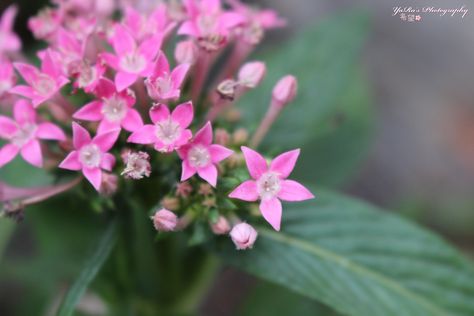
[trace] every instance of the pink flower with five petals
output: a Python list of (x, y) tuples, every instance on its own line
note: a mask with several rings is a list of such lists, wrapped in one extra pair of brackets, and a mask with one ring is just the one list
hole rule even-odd
[(179, 148), (187, 143), (191, 139), (192, 135), (191, 131), (187, 128), (191, 123), (193, 119), (193, 106), (191, 102), (187, 102), (177, 106), (171, 113), (166, 105), (162, 104), (154, 105), (149, 112), (153, 125), (149, 124), (145, 125), (140, 129), (136, 131), (128, 138), (128, 142), (140, 144), (154, 144), (154, 148), (158, 151), (163, 152), (171, 152)]
[(163, 38), (162, 34), (156, 34), (148, 38), (138, 45), (128, 30), (120, 24), (116, 26), (111, 42), (116, 54), (102, 53), (104, 60), (114, 69), (118, 71), (115, 77), (115, 84), (118, 90), (121, 91), (131, 86), (140, 77), (147, 77), (151, 75), (153, 71), (153, 62), (160, 49)]
[(149, 15), (139, 12), (131, 6), (126, 6), (123, 22), (124, 26), (128, 28), (137, 41), (141, 41), (144, 39), (157, 33), (163, 34), (165, 38), (173, 29), (178, 24), (169, 18), (168, 9), (167, 4), (161, 3)]
[(98, 132), (100, 134), (104, 132), (122, 127), (126, 130), (132, 132), (140, 129), (143, 125), (142, 119), (138, 111), (132, 108), (135, 103), (135, 97), (132, 91), (127, 89), (121, 92), (117, 91), (113, 82), (105, 78), (100, 80), (95, 90), (95, 93), (99, 100), (95, 100), (85, 105), (80, 109), (74, 113), (73, 118), (88, 121), (100, 121)]
[(146, 79), (145, 83), (149, 96), (153, 99), (157, 101), (173, 100), (179, 98), (181, 92), (180, 88), (190, 67), (190, 64), (181, 64), (171, 71), (168, 61), (164, 53), (160, 52), (159, 56), (156, 62), (152, 75)]
[(7, 53), (18, 52), (21, 48), (21, 42), (18, 36), (13, 31), (14, 20), (16, 16), (17, 12), (17, 8), (15, 5), (11, 5), (5, 10), (3, 14), (0, 18), (0, 55)]
[(94, 187), (98, 191), (100, 190), (102, 179), (102, 170), (111, 171), (115, 163), (115, 157), (108, 152), (112, 147), (119, 136), (120, 130), (113, 130), (97, 135), (92, 139), (88, 131), (77, 123), (73, 122), (73, 143), (75, 150), (68, 154), (68, 156), (63, 160), (59, 166), (61, 168), (75, 171), (82, 170), (82, 172), (86, 178)]
[(42, 167), (43, 162), (41, 148), (38, 139), (53, 140), (64, 141), (66, 137), (62, 130), (54, 124), (47, 122), (37, 123), (36, 113), (32, 105), (27, 100), (20, 100), (15, 103), (13, 110), (14, 120), (0, 114), (0, 138), (5, 139), (9, 142), (0, 149), (0, 167), (2, 167), (13, 159), (19, 152), (24, 160), (36, 167)]
[(301, 201), (314, 198), (313, 194), (306, 188), (294, 180), (286, 180), (294, 168), (300, 152), (298, 149), (283, 153), (275, 158), (268, 167), (265, 158), (255, 151), (242, 145), (241, 149), (244, 155), (249, 173), (253, 180), (247, 180), (241, 184), (229, 194), (229, 197), (251, 202), (260, 200), (260, 210), (266, 221), (270, 223), (275, 230), (279, 231), (282, 214), (282, 206), (280, 200), (289, 201)]
[(211, 123), (207, 121), (206, 125), (197, 132), (193, 140), (179, 149), (178, 150), (179, 155), (182, 160), (182, 170), (181, 181), (185, 181), (197, 173), (204, 180), (214, 187), (216, 186), (218, 172), (216, 164), (232, 155), (233, 151), (223, 146), (215, 144), (212, 144), (213, 134)]
[(28, 85), (17, 85), (10, 90), (11, 93), (23, 96), (31, 100), (34, 107), (38, 107), (39, 105), (55, 96), (63, 86), (68, 83), (68, 79), (64, 76), (59, 64), (54, 62), (53, 52), (48, 49), (42, 55), (41, 71), (32, 65), (21, 63), (13, 63), (14, 66), (24, 79)]

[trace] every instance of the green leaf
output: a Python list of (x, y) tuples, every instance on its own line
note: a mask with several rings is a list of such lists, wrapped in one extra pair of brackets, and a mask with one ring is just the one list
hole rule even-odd
[(3, 254), (12, 234), (13, 234), (16, 225), (15, 225), (14, 221), (6, 219), (0, 219), (0, 263), (2, 260)]
[(258, 228), (259, 237), (252, 251), (238, 252), (232, 249), (224, 252), (224, 259), (248, 272), (322, 302), (340, 313), (356, 316), (425, 315), (474, 315), (474, 269), (471, 263), (437, 236), (407, 221), (362, 202), (336, 194), (316, 190), (318, 197), (313, 201), (284, 206), (282, 232), (276, 232), (266, 226)]
[(87, 262), (84, 268), (78, 278), (66, 294), (57, 313), (57, 316), (68, 316), (73, 314), (76, 305), (79, 301), (89, 285), (95, 277), (108, 257), (115, 244), (117, 236), (117, 229), (115, 221), (113, 221), (104, 233), (99, 242), (96, 250), (92, 257)]

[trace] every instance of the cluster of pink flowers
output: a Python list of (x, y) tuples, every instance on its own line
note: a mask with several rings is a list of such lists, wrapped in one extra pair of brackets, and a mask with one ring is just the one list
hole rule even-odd
[[(181, 161), (181, 175), (175, 197), (189, 197), (193, 189), (189, 182), (196, 174), (202, 180), (198, 194), (207, 197), (213, 195), (220, 178), (242, 165), (245, 160), (251, 179), (240, 184), (225, 197), (251, 202), (258, 201), (262, 216), (275, 230), (279, 230), (282, 216), (281, 201), (301, 201), (314, 197), (304, 186), (288, 178), (296, 163), (300, 150), (293, 150), (280, 155), (270, 162), (252, 148), (257, 147), (283, 108), (295, 98), (297, 86), (294, 76), (283, 77), (274, 88), (268, 112), (250, 141), (246, 137), (246, 131), (235, 131), (233, 137), (224, 129), (213, 131), (213, 125), (234, 109), (236, 101), (249, 90), (257, 87), (266, 75), (265, 63), (258, 61), (244, 62), (266, 31), (286, 24), (273, 10), (261, 10), (245, 5), (238, 0), (228, 0), (226, 6), (219, 0), (160, 1), (152, 6), (151, 1), (73, 0), (55, 0), (54, 5), (42, 10), (27, 23), (34, 36), (48, 44), (47, 48), (38, 52), (40, 67), (27, 63), (21, 52), (21, 41), (12, 28), (17, 9), (13, 5), (5, 11), (0, 21), (0, 99), (3, 111), (13, 116), (0, 115), (0, 136), (6, 143), (0, 150), (0, 169), (19, 155), (34, 167), (59, 168), (81, 173), (100, 194), (109, 195), (121, 190), (114, 169), (122, 159), (124, 178), (137, 180), (150, 176), (161, 155), (175, 154)], [(238, 249), (251, 248), (257, 237), (256, 230), (233, 214), (220, 214), (209, 224), (213, 233), (220, 235), (229, 233)], [(189, 226), (189, 218), (166, 208), (178, 208), (169, 195), (162, 202), (163, 208), (151, 217), (157, 231), (171, 231)], [(226, 49), (231, 50), (228, 59), (217, 74), (211, 74), (211, 68)], [(173, 34), (178, 35), (173, 58), (166, 55), (164, 49), (171, 48)], [(205, 198), (203, 205), (208, 208), (215, 204), (211, 198)], [(71, 101), (76, 96), (80, 96), (81, 104)], [(206, 83), (210, 80), (211, 88), (206, 92)], [(112, 18), (117, 12), (120, 17), (117, 21)]]

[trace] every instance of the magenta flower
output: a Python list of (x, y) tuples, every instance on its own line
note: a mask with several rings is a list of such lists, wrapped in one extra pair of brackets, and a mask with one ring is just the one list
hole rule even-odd
[(217, 169), (216, 164), (232, 155), (233, 151), (217, 144), (212, 144), (213, 134), (211, 123), (207, 121), (206, 125), (197, 132), (193, 140), (179, 149), (178, 150), (179, 155), (182, 160), (182, 170), (181, 181), (185, 181), (197, 173), (204, 180), (214, 187), (216, 187), (218, 170)]
[(72, 118), (88, 121), (100, 121), (98, 132), (100, 134), (104, 132), (122, 127), (126, 130), (132, 132), (138, 130), (143, 126), (143, 122), (138, 111), (132, 108), (135, 103), (135, 95), (128, 89), (121, 92), (117, 92), (114, 83), (105, 78), (101, 79), (95, 90), (95, 94), (99, 98), (85, 105), (74, 114)]
[(170, 67), (167, 59), (164, 53), (161, 52), (156, 62), (153, 73), (146, 79), (145, 83), (149, 96), (153, 99), (157, 101), (174, 100), (180, 97), (181, 89), (180, 91), (181, 86), (190, 67), (190, 64), (182, 64), (178, 66), (170, 72)]
[(63, 15), (61, 11), (57, 9), (49, 8), (45, 8), (40, 11), (36, 16), (31, 17), (28, 21), (28, 27), (33, 34), (35, 38), (40, 39), (49, 39), (55, 35), (60, 26), (63, 21)]
[(24, 160), (36, 167), (42, 167), (43, 162), (41, 148), (38, 139), (53, 140), (64, 141), (66, 137), (62, 130), (57, 126), (49, 122), (37, 123), (36, 117), (36, 113), (32, 105), (27, 100), (20, 100), (15, 103), (13, 110), (14, 120), (0, 114), (0, 138), (7, 140), (9, 142), (0, 149), (0, 167), (2, 167), (13, 159), (19, 152)]
[(75, 63), (73, 67), (70, 67), (69, 71), (75, 79), (73, 86), (76, 88), (81, 88), (88, 93), (92, 93), (96, 88), (103, 76), (105, 72), (106, 68), (104, 64), (99, 60), (95, 65), (91, 65), (86, 61), (79, 61)]
[(313, 194), (306, 188), (302, 185), (295, 181), (287, 179), (294, 167), (300, 153), (299, 149), (286, 152), (278, 156), (271, 162), (269, 168), (264, 157), (252, 149), (242, 146), (241, 148), (244, 155), (249, 173), (253, 180), (247, 180), (241, 184), (229, 194), (229, 197), (251, 202), (260, 200), (260, 210), (266, 221), (270, 223), (275, 230), (279, 231), (282, 214), (282, 206), (280, 200), (289, 201), (301, 201), (314, 198)]
[(98, 191), (100, 190), (102, 179), (102, 170), (111, 171), (115, 163), (115, 157), (108, 152), (112, 147), (118, 138), (120, 130), (113, 130), (96, 135), (92, 140), (88, 131), (77, 123), (73, 122), (73, 143), (75, 150), (68, 154), (68, 156), (63, 160), (59, 166), (61, 168), (75, 171), (82, 170), (82, 172), (86, 178), (94, 187)]
[(0, 99), (4, 94), (9, 93), (10, 89), (14, 86), (16, 82), (16, 78), (12, 64), (8, 59), (0, 57)]
[(49, 49), (45, 51), (42, 59), (41, 70), (31, 65), (22, 63), (14, 63), (14, 66), (24, 79), (28, 85), (17, 85), (10, 90), (11, 93), (23, 96), (31, 100), (34, 107), (38, 107), (39, 105), (55, 96), (63, 86), (68, 83), (68, 79), (63, 74), (58, 63), (55, 63), (51, 52)]
[(18, 36), (13, 31), (14, 20), (16, 16), (17, 12), (17, 8), (15, 5), (11, 5), (5, 10), (3, 14), (0, 18), (0, 55), (7, 53), (18, 52), (21, 48), (21, 42)]
[(135, 40), (126, 28), (121, 25), (117, 25), (112, 39), (112, 44), (116, 54), (104, 53), (103, 56), (106, 62), (117, 71), (115, 78), (115, 84), (118, 90), (121, 91), (129, 87), (140, 77), (147, 77), (151, 75), (153, 71), (153, 62), (157, 54), (160, 49), (163, 38), (161, 34), (156, 34), (146, 39), (138, 46)]
[(173, 29), (176, 25), (176, 22), (172, 21), (169, 16), (167, 7), (164, 3), (160, 3), (154, 11), (147, 15), (139, 12), (129, 5), (125, 10), (125, 13), (123, 21), (124, 26), (128, 28), (137, 41), (141, 41), (146, 38), (155, 34), (163, 34), (165, 38)]
[(191, 131), (187, 128), (191, 123), (193, 119), (193, 106), (191, 102), (187, 102), (177, 106), (171, 114), (166, 105), (162, 104), (154, 105), (149, 112), (153, 125), (149, 124), (145, 125), (141, 128), (130, 135), (128, 142), (140, 144), (154, 144), (154, 148), (158, 151), (163, 152), (171, 152), (179, 148), (187, 143), (191, 139), (192, 135)]

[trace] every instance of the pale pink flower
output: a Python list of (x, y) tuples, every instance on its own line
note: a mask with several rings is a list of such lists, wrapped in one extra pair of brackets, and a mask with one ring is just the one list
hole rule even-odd
[(10, 5), (3, 13), (0, 19), (0, 55), (7, 53), (18, 52), (21, 48), (21, 42), (18, 36), (14, 32), (13, 27), (15, 18), (17, 13), (17, 9), (16, 5)]
[(66, 137), (62, 130), (57, 126), (48, 122), (38, 123), (36, 113), (32, 105), (27, 101), (22, 99), (16, 102), (13, 109), (14, 120), (0, 114), (0, 138), (7, 140), (9, 142), (0, 149), (0, 168), (8, 163), (19, 153), (20, 153), (24, 160), (36, 167), (42, 167), (43, 159), (39, 139), (63, 141)]
[(174, 100), (180, 97), (181, 90), (180, 89), (190, 66), (189, 64), (183, 64), (179, 65), (171, 71), (168, 61), (164, 53), (161, 51), (156, 62), (153, 73), (144, 81), (149, 95), (153, 100), (159, 101)]
[(88, 131), (77, 123), (73, 122), (72, 124), (73, 130), (73, 145), (75, 149), (63, 160), (59, 166), (61, 168), (76, 171), (81, 170), (86, 178), (94, 187), (98, 191), (100, 190), (102, 182), (102, 170), (111, 171), (115, 163), (115, 157), (108, 152), (112, 147), (119, 136), (120, 130), (113, 130), (97, 135), (92, 139)]
[(11, 93), (23, 96), (31, 100), (34, 107), (38, 106), (44, 102), (49, 100), (56, 95), (62, 87), (68, 83), (68, 79), (64, 76), (59, 64), (53, 60), (52, 53), (49, 49), (44, 54), (41, 65), (41, 70), (31, 65), (23, 63), (14, 63), (14, 66), (28, 85), (17, 85), (10, 90)]
[(16, 78), (12, 64), (8, 59), (0, 57), (0, 98), (5, 95), (5, 94), (10, 92), (10, 89), (14, 86), (16, 82)]
[(33, 34), (35, 38), (47, 40), (52, 38), (60, 27), (63, 20), (63, 13), (59, 10), (51, 8), (45, 8), (40, 11), (36, 16), (32, 17), (28, 20), (28, 27)]
[(92, 93), (100, 82), (101, 78), (102, 79), (106, 69), (105, 65), (99, 60), (95, 65), (91, 65), (88, 61), (82, 60), (73, 63), (69, 65), (68, 73), (72, 76), (76, 78), (73, 84), (74, 87), (84, 89), (84, 91), (88, 93)]
[(55, 48), (58, 51), (62, 58), (62, 63), (67, 67), (71, 63), (75, 61), (82, 60), (84, 55), (86, 41), (81, 42), (77, 37), (76, 34), (63, 28), (59, 28), (56, 34)]
[(147, 77), (151, 75), (153, 71), (153, 62), (160, 49), (163, 37), (162, 34), (156, 34), (148, 38), (138, 45), (128, 30), (123, 25), (117, 25), (112, 40), (112, 44), (115, 51), (116, 55), (108, 53), (103, 53), (104, 60), (113, 68), (118, 71), (115, 77), (115, 83), (118, 90), (121, 91), (131, 86), (140, 77)]
[(216, 186), (218, 172), (216, 164), (232, 155), (233, 151), (217, 144), (212, 144), (213, 134), (211, 123), (207, 121), (206, 125), (197, 132), (193, 140), (179, 149), (178, 148), (178, 153), (182, 160), (182, 170), (181, 181), (185, 181), (197, 173), (204, 180), (214, 187)]
[(173, 29), (178, 24), (169, 18), (166, 4), (161, 3), (148, 15), (145, 13), (141, 13), (130, 6), (126, 7), (123, 21), (123, 25), (127, 28), (137, 41), (141, 42), (143, 40), (155, 34), (162, 34), (165, 38)]
[(187, 40), (179, 42), (176, 46), (174, 56), (177, 63), (182, 64), (188, 64), (192, 65), (196, 62), (198, 55), (198, 49), (196, 45), (193, 40)]
[(252, 248), (255, 242), (258, 235), (257, 231), (250, 225), (244, 222), (238, 224), (234, 226), (230, 232), (231, 238), (235, 245), (238, 250), (243, 250), (247, 249)]
[(108, 79), (102, 78), (94, 91), (98, 99), (87, 104), (74, 113), (73, 118), (86, 121), (100, 121), (98, 129), (99, 134), (112, 129), (123, 128), (128, 131), (132, 132), (140, 129), (143, 125), (142, 119), (138, 111), (133, 108), (136, 100), (133, 92), (129, 89), (119, 92), (116, 89), (114, 83)]
[(301, 150), (298, 149), (283, 153), (275, 158), (268, 167), (265, 158), (255, 151), (242, 145), (241, 149), (244, 155), (249, 173), (253, 179), (245, 181), (230, 193), (229, 197), (251, 202), (260, 200), (260, 210), (263, 216), (272, 226), (276, 231), (280, 230), (280, 226), (282, 214), (282, 206), (280, 200), (289, 201), (301, 201), (314, 198), (313, 194), (306, 188), (297, 182), (292, 180), (287, 180), (295, 165)]
[(128, 142), (140, 144), (154, 144), (154, 148), (158, 151), (163, 152), (171, 152), (186, 144), (192, 136), (191, 131), (187, 128), (192, 122), (194, 113), (192, 102), (187, 102), (179, 105), (170, 113), (168, 106), (163, 104), (159, 104), (155, 105), (150, 109), (149, 114), (153, 124), (146, 124), (138, 130), (133, 132), (128, 139)]
[(157, 231), (166, 232), (174, 231), (178, 223), (178, 219), (175, 213), (172, 212), (166, 209), (161, 209), (155, 213), (153, 217), (150, 218), (154, 221), (153, 222), (154, 226)]
[(130, 179), (138, 180), (144, 177), (149, 177), (151, 173), (151, 166), (149, 161), (150, 159), (148, 153), (141, 151), (135, 152), (127, 151), (126, 153), (122, 154), (122, 158), (126, 166), (120, 175), (124, 175), (125, 178)]
[(219, 216), (216, 222), (211, 224), (211, 229), (215, 235), (222, 235), (226, 234), (231, 230), (230, 225), (228, 221), (225, 217), (221, 216)]
[(297, 81), (295, 77), (291, 75), (287, 75), (279, 80), (273, 89), (272, 94), (272, 99), (273, 103), (277, 106), (282, 107), (293, 101), (296, 96), (297, 90)]

